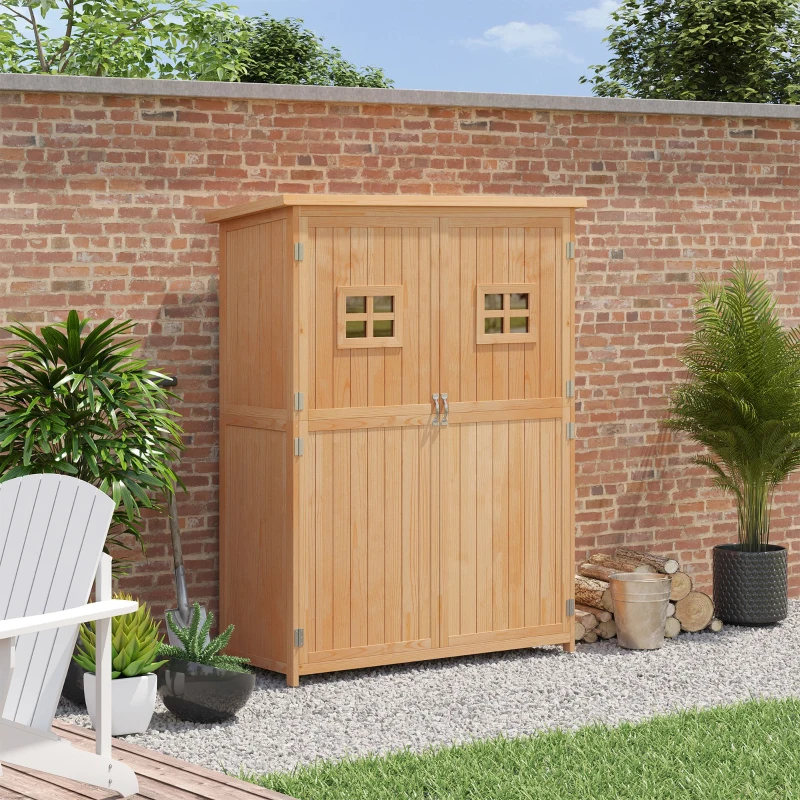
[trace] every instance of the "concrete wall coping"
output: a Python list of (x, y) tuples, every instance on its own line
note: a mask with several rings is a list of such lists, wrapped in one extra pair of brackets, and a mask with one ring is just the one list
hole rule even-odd
[(384, 104), (417, 106), (547, 110), (571, 112), (680, 115), (730, 117), (754, 119), (800, 119), (800, 106), (792, 105), (607, 98), (584, 96), (565, 96), (393, 89), (350, 88), (342, 87), (115, 78), (26, 74), (0, 74), (0, 92), (30, 92), (256, 100), (296, 102), (327, 102), (357, 104)]

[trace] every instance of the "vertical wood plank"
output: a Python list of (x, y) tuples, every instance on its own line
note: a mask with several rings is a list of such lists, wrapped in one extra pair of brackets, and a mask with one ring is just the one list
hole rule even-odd
[(333, 408), (333, 346), (335, 346), (335, 296), (333, 266), (333, 230), (329, 228), (314, 228), (315, 272), (316, 295), (315, 340), (314, 348), (315, 354), (315, 376), (316, 408)]
[(493, 449), (493, 423), (476, 423), (477, 451), (476, 522), (477, 528), (476, 560), (477, 564), (476, 586), (477, 604), (477, 632), (493, 630), (493, 474), (492, 465), (494, 456)]
[(525, 444), (525, 421), (513, 421), (508, 423), (508, 442), (509, 446), (508, 477), (508, 582), (509, 589), (508, 622), (509, 628), (519, 628), (525, 626), (525, 544), (524, 501), (526, 492), (524, 452)]
[(335, 648), (345, 648), (350, 646), (351, 610), (351, 532), (350, 527), (351, 509), (350, 502), (351, 484), (350, 456), (351, 430), (333, 432), (333, 558), (333, 639)]
[[(508, 344), (508, 399), (525, 398), (525, 358), (526, 350), (536, 345), (532, 344)], [(508, 230), (508, 283), (525, 283), (525, 230), (520, 227), (513, 227)], [(535, 301), (535, 294), (529, 298), (529, 306)], [(532, 323), (536, 322), (534, 310), (530, 309), (534, 316)]]
[(460, 565), (460, 618), (459, 633), (465, 634), (477, 632), (477, 594), (476, 590), (477, 576), (477, 462), (478, 458), (477, 445), (477, 426), (473, 423), (458, 425), (457, 431), (461, 438), (460, 483), (460, 506), (461, 514), (460, 537), (461, 542)]
[(555, 501), (556, 484), (560, 477), (557, 472), (557, 449), (556, 432), (560, 425), (560, 420), (544, 420), (540, 423), (542, 427), (540, 450), (540, 520), (541, 534), (540, 601), (542, 612), (542, 624), (550, 624), (558, 622), (560, 618), (555, 607), (554, 593), (557, 589), (557, 557), (558, 537)]
[(493, 535), (492, 540), (493, 562), (493, 625), (496, 630), (508, 629), (509, 580), (508, 567), (509, 537), (508, 523), (509, 485), (508, 465), (509, 461), (509, 422), (502, 421), (491, 423), (493, 443), (492, 472), (492, 525)]
[[(337, 339), (332, 329), (331, 340), (326, 344), (333, 351), (333, 407), (351, 407), (351, 360), (353, 351), (349, 349), (338, 350)], [(331, 300), (333, 305), (336, 301), (336, 289), (341, 286), (350, 285), (350, 229), (345, 227), (336, 227), (333, 232), (333, 296)], [(336, 313), (334, 304), (333, 319), (335, 325)]]
[[(492, 233), (492, 282), (500, 284), (508, 283), (508, 272), (509, 266), (508, 257), (509, 235), (508, 228), (493, 228)], [(509, 344), (504, 344), (490, 346), (493, 354), (493, 390), (492, 397), (495, 401), (508, 399)]]
[[(369, 348), (368, 353), (368, 406), (378, 406), (385, 404), (385, 348)], [(373, 285), (386, 285), (384, 263), (385, 237), (383, 228), (371, 227), (368, 231), (367, 247), (368, 251), (368, 284)]]
[(461, 530), (459, 469), (460, 463), (460, 442), (458, 427), (441, 429), (438, 436), (441, 465), (441, 479), (440, 506), (442, 534), (441, 539), (443, 593), (446, 597), (445, 612), (447, 616), (445, 621), (447, 635), (456, 635), (460, 633), (459, 627), (461, 598), (460, 585), (460, 528)]
[(307, 522), (307, 531), (305, 542), (307, 549), (307, 578), (306, 583), (308, 594), (306, 603), (307, 617), (305, 628), (307, 640), (305, 646), (307, 652), (313, 652), (318, 649), (317, 642), (316, 610), (317, 606), (316, 595), (317, 588), (316, 579), (316, 567), (319, 556), (317, 552), (317, 503), (318, 497), (317, 482), (320, 469), (319, 460), (319, 449), (320, 433), (315, 433), (307, 437), (308, 460), (306, 465), (307, 473), (305, 488), (308, 507), (306, 518)]
[(460, 265), (460, 276), (455, 274), (452, 278), (460, 283), (460, 343), (459, 347), (460, 385), (458, 400), (473, 401), (477, 399), (477, 358), (476, 327), (477, 259), (477, 232), (475, 228), (460, 229), (460, 251), (458, 261)]
[(316, 535), (316, 628), (316, 645), (319, 650), (328, 650), (334, 648), (333, 623), (333, 584), (334, 562), (333, 523), (333, 487), (334, 461), (333, 432), (322, 432), (314, 434), (317, 440), (317, 473), (315, 483), (317, 496)]
[[(493, 253), (492, 228), (476, 228), (476, 262), (477, 282), (481, 284), (493, 282), (493, 272), (492, 263)], [(477, 400), (493, 400), (493, 351), (494, 345), (476, 345), (477, 379)]]
[(558, 320), (558, 304), (556, 274), (557, 259), (555, 230), (551, 228), (543, 228), (540, 233), (541, 237), (540, 285), (539, 342), (540, 364), (540, 391), (542, 397), (553, 397), (559, 394), (556, 382), (556, 363), (560, 355), (556, 350), (557, 344), (556, 340)]
[(417, 638), (419, 607), (418, 597), (419, 587), (419, 467), (420, 454), (418, 429), (406, 428), (400, 431), (402, 451), (402, 539), (401, 543), (402, 587), (402, 623), (401, 632), (402, 640), (406, 641)]
[(386, 641), (385, 630), (385, 489), (385, 431), (381, 428), (367, 431), (368, 437), (368, 505), (369, 527), (368, 564), (368, 644), (378, 644)]
[[(534, 316), (537, 331), (541, 331), (541, 291), (540, 268), (540, 232), (538, 228), (525, 228), (524, 233), (524, 281), (535, 285), (535, 294), (531, 304), (531, 311)], [(524, 385), (524, 398), (529, 399), (541, 397), (540, 386), (540, 368), (541, 338), (536, 342), (525, 346)]]
[(540, 459), (541, 443), (541, 422), (537, 420), (526, 420), (525, 425), (525, 491), (524, 495), (525, 531), (526, 546), (525, 551), (525, 625), (533, 626), (542, 624), (541, 603), (542, 538), (541, 521), (541, 463)]

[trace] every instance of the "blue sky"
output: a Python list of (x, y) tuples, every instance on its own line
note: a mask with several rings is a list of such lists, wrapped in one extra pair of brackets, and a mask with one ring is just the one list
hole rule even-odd
[(492, 0), (481, 2), (470, 0), (310, 0), (228, 0), (248, 16), (268, 12), (274, 17), (301, 17), (307, 27), (324, 37), (326, 44), (339, 46), (347, 59), (361, 66), (369, 64), (383, 67), (398, 88), (540, 94), (587, 95), (592, 92), (578, 81), (589, 65), (607, 61), (607, 50), (603, 42), (609, 14), (618, 4), (617, 0)]

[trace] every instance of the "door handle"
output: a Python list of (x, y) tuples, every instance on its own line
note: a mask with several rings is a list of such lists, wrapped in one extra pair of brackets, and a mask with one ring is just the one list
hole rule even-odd
[(440, 394), (444, 404), (444, 413), (440, 423), (441, 426), (448, 426), (449, 407), (448, 400), (448, 395), (449, 394), (445, 393)]
[(439, 394), (435, 392), (432, 396), (435, 408), (435, 416), (432, 422), (433, 427), (439, 425), (440, 412), (439, 405)]

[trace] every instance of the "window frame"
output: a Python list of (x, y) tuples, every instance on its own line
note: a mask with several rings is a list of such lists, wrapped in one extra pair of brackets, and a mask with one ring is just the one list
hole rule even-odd
[[(391, 286), (337, 286), (337, 348), (342, 349), (389, 347), (402, 347), (403, 285)], [(375, 337), (373, 329), (373, 321), (390, 320), (394, 322), (393, 337)], [(366, 297), (366, 313), (346, 313), (346, 297), (362, 297)], [(379, 296), (393, 296), (393, 312), (373, 312), (373, 298)], [(362, 321), (366, 322), (366, 337), (348, 337), (346, 335), (346, 322), (351, 321)]]
[[(536, 325), (533, 313), (536, 285), (532, 283), (524, 284), (483, 284), (477, 286), (476, 301), (477, 314), (476, 329), (477, 344), (500, 344), (529, 343), (538, 341)], [(510, 333), (510, 320), (517, 317), (528, 317), (528, 331), (523, 333)], [(510, 298), (511, 294), (528, 294), (528, 309), (510, 309)], [(503, 309), (485, 309), (485, 296), (493, 294), (499, 294), (503, 296)], [(503, 319), (502, 333), (485, 333), (485, 322), (487, 318)]]

